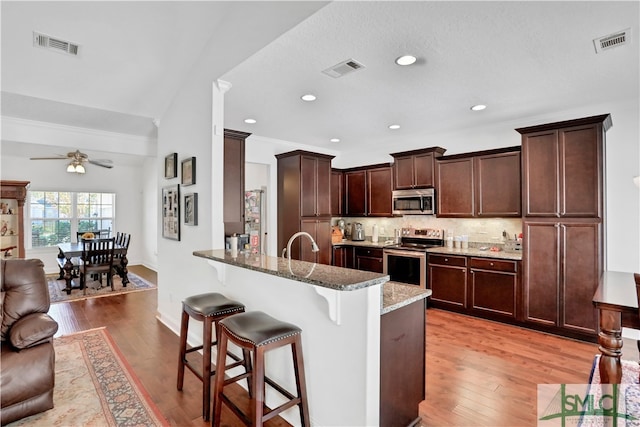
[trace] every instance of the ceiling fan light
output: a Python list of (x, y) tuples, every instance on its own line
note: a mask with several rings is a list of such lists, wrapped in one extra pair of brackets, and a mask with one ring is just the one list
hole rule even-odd
[(66, 170), (67, 172), (71, 173), (75, 173), (76, 171), (76, 169), (74, 164), (73, 162), (69, 164)]
[(85, 168), (81, 164), (77, 164), (75, 168), (75, 172), (79, 174), (84, 174), (85, 172)]

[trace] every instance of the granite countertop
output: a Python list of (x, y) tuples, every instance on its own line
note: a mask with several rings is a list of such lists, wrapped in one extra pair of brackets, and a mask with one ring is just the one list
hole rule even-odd
[(293, 280), (340, 291), (350, 291), (385, 283), (389, 280), (389, 275), (326, 265), (294, 260), (289, 260), (285, 258), (262, 255), (253, 255), (243, 252), (239, 252), (237, 257), (232, 257), (230, 251), (221, 250), (210, 250), (194, 251), (192, 255), (204, 258)]
[(468, 256), (490, 258), (512, 260), (518, 261), (522, 260), (522, 255), (521, 251), (503, 251), (493, 252), (489, 250), (481, 250), (477, 248), (458, 249), (443, 247), (427, 248), (427, 253)]
[(433, 292), (429, 289), (424, 289), (414, 285), (411, 285), (398, 282), (389, 281), (384, 284), (383, 289), (383, 297), (381, 315), (385, 314), (410, 304), (421, 299), (429, 297)]
[(355, 241), (347, 239), (343, 239), (342, 241), (333, 243), (332, 244), (334, 247), (339, 246), (354, 246), (365, 247), (382, 248), (394, 244), (394, 241), (391, 239), (385, 239), (381, 237), (378, 242), (374, 243), (368, 238), (363, 241)]

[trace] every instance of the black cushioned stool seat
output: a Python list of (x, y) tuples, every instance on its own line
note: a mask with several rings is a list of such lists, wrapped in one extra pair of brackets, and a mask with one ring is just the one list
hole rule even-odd
[[(217, 341), (213, 341), (213, 325), (215, 325), (217, 339), (219, 335), (218, 321), (235, 314), (245, 312), (245, 306), (239, 302), (231, 300), (218, 293), (206, 293), (188, 297), (182, 303), (183, 308), (181, 320), (179, 365), (178, 370), (177, 387), (178, 391), (183, 389), (185, 366), (203, 382), (203, 419), (210, 420), (211, 396), (211, 378), (215, 373), (211, 366), (211, 347), (217, 345)], [(188, 326), (190, 318), (203, 322), (203, 345), (187, 349)], [(198, 369), (186, 359), (186, 354), (203, 349), (202, 369)], [(242, 365), (246, 367), (249, 361), (247, 351), (243, 360), (232, 354), (228, 354), (236, 361), (230, 367)], [(226, 357), (222, 357), (222, 364), (226, 364)]]
[[(219, 321), (218, 353), (217, 366), (224, 366), (224, 355), (229, 341), (245, 350), (251, 351), (253, 355), (253, 369), (251, 363), (245, 364), (246, 373), (225, 380), (225, 368), (219, 368), (215, 379), (214, 394), (214, 416), (212, 422), (213, 427), (219, 427), (223, 402), (247, 425), (260, 426), (265, 422), (285, 410), (298, 405), (301, 419), (301, 425), (310, 426), (302, 350), (301, 329), (295, 325), (280, 321), (260, 311), (254, 311), (237, 314)], [(293, 395), (265, 375), (265, 353), (270, 350), (287, 345), (291, 345), (292, 350), (294, 371), (296, 382), (297, 396)], [(251, 378), (249, 390), (251, 413), (251, 417), (244, 414), (224, 393), (224, 387), (245, 378)], [(264, 401), (265, 395), (265, 384), (268, 384), (290, 400), (271, 410), (265, 407)]]

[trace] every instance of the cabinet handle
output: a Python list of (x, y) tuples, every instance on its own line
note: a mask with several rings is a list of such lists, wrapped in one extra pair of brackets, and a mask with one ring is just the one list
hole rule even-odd
[(490, 266), (494, 266), (494, 263), (492, 262), (491, 261)]
[(445, 258), (445, 262), (449, 262), (449, 259), (447, 258)]

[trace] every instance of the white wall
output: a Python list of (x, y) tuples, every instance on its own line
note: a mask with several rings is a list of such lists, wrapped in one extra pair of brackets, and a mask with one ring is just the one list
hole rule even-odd
[[(29, 190), (116, 192), (116, 220), (113, 230), (114, 236), (117, 231), (126, 232), (132, 234), (128, 255), (130, 265), (143, 263), (145, 247), (148, 243), (144, 241), (142, 230), (143, 217), (149, 214), (142, 210), (143, 180), (144, 172), (141, 167), (116, 165), (111, 169), (102, 168), (94, 165), (86, 165), (87, 172), (83, 175), (66, 173), (66, 163), (61, 161), (33, 161), (26, 158), (7, 156), (3, 155), (1, 161), (1, 179), (6, 180), (26, 180), (31, 182)], [(26, 240), (26, 257), (40, 258), (45, 264), (45, 270), (49, 273), (59, 272), (55, 258), (58, 248), (46, 248), (30, 249), (30, 242)], [(25, 223), (25, 228), (31, 226)]]

